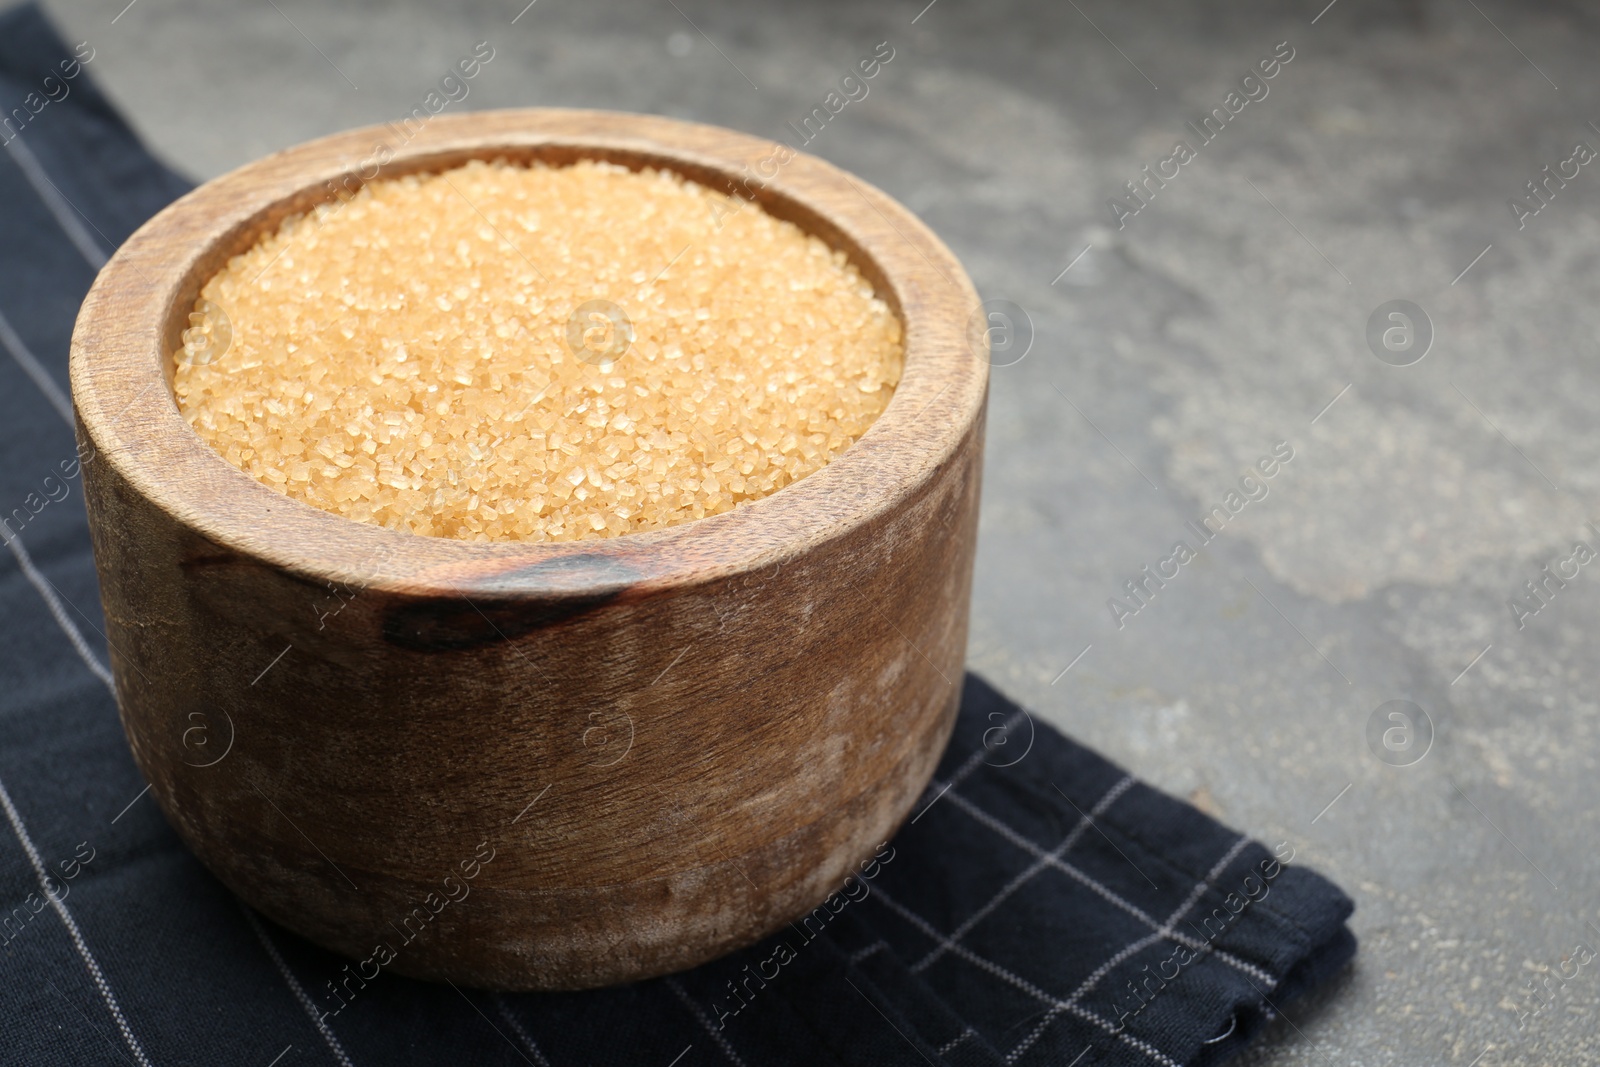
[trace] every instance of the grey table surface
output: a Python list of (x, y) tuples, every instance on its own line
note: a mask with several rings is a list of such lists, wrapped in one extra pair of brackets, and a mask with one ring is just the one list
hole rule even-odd
[[(1580, 1064), (1600, 1062), (1600, 967), (1586, 961), (1600, 939), (1595, 638), (1600, 606), (1577, 542), (1600, 549), (1600, 505), (1596, 169), (1574, 161), (1578, 143), (1600, 148), (1600, 8), (1487, 0), (1183, 3), (883, 0), (870, 4), (736, 4), (726, 0), (357, 3), (47, 0), (66, 37), (94, 47), (90, 67), (156, 152), (199, 179), (313, 136), (405, 114), (479, 40), (496, 52), (459, 107), (588, 106), (670, 114), (777, 138), (819, 104), (856, 62), (887, 40), (895, 58), (807, 147), (898, 196), (952, 245), (984, 295), (1025, 308), (1033, 339), (1024, 359), (994, 370), (969, 663), (1040, 715), (1160, 786), (1332, 875), (1356, 898), (1361, 954), (1347, 976), (1273, 1026), (1245, 1064)], [(1294, 455), (1204, 546), (1189, 527), (1283, 441)], [(1124, 583), (1162, 565), (1180, 539), (1197, 553), (1141, 603)], [(1368, 343), (1368, 320), (1389, 300), (1418, 304), (1410, 323), (1378, 317), (1398, 352)], [(1293, 50), (1269, 82), (1239, 84), (1258, 61)], [(1230, 120), (1208, 143), (1189, 128), (1216, 107)], [(1529, 598), (1546, 567), (1579, 575)], [(1165, 164), (1181, 139), (1194, 151), (1187, 164)]]

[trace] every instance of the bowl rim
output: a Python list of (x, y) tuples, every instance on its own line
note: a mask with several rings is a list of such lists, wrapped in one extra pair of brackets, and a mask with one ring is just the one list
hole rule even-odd
[[(102, 460), (136, 492), (185, 527), (218, 545), (314, 581), (417, 596), (579, 597), (644, 586), (676, 586), (778, 566), (912, 501), (955, 454), (983, 415), (989, 365), (977, 294), (955, 256), (917, 217), (876, 187), (789, 145), (703, 124), (621, 112), (539, 108), (436, 115), (418, 131), (394, 123), (348, 130), (285, 149), (202, 184), (146, 222), (108, 261), (82, 305), (71, 342), (70, 374), (78, 431), (90, 467)], [(201, 287), (225, 262), (289, 216), (329, 200), (335, 184), (438, 171), (470, 160), (601, 158), (633, 167), (662, 166), (725, 192), (740, 182), (761, 207), (844, 250), (902, 319), (905, 365), (891, 402), (861, 437), (826, 466), (776, 492), (727, 512), (655, 530), (563, 542), (467, 541), (399, 531), (328, 512), (276, 491), (230, 463), (182, 419), (171, 386), (174, 343)], [(771, 177), (764, 168), (787, 152)]]

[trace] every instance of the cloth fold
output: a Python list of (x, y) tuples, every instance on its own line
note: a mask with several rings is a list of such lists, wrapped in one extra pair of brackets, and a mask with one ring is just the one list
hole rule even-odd
[(1213, 1065), (1237, 1053), (1283, 1004), (1325, 982), (1354, 956), (1349, 899), (1325, 878), (1295, 865), (1288, 845), (1270, 849), (1137, 781), (969, 674), (953, 742), (906, 826), (820, 907), (763, 942), (685, 974), (580, 994), (504, 995), (380, 976), (347, 1003), (332, 993), (346, 963), (243, 909), (186, 851), (145, 794), (116, 719), (66, 396), (67, 345), (77, 307), (101, 262), (141, 222), (188, 186), (148, 153), (92, 80), (93, 48), (66, 46), (32, 4), (0, 14), (0, 141), (0, 521), (8, 551), (0, 555), (0, 808), (0, 975), (0, 1064), (180, 1063), (491, 1064), (830, 1064)]

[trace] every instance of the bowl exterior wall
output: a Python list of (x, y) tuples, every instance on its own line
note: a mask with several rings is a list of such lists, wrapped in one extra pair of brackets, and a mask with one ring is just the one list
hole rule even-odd
[(963, 670), (982, 463), (982, 408), (949, 461), (928, 472), (900, 506), (751, 572), (662, 584), (628, 562), (627, 537), (596, 554), (579, 543), (537, 568), (462, 579), (461, 596), (417, 595), (302, 575), (211, 540), (145, 497), (112, 463), (86, 463), (85, 483), (121, 715), (138, 764), (178, 834), (231, 890), (282, 925), (373, 968), (504, 989), (580, 989), (686, 969), (758, 939), (815, 908), (892, 835), (924, 788), (953, 728)]

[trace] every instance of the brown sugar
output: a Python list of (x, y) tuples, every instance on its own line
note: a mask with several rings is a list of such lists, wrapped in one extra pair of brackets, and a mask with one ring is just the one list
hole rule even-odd
[(342, 516), (415, 533), (469, 540), (569, 540), (650, 530), (720, 513), (770, 494), (824, 466), (859, 438), (888, 404), (903, 364), (902, 325), (846, 257), (787, 221), (669, 173), (585, 161), (563, 168), (473, 162), (451, 171), (370, 182), (352, 198), (288, 220), (205, 284), (176, 360), (175, 393), (183, 417), (228, 461), (277, 491)]

